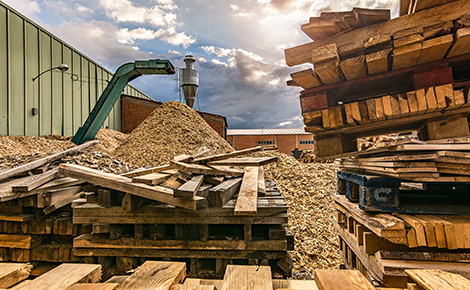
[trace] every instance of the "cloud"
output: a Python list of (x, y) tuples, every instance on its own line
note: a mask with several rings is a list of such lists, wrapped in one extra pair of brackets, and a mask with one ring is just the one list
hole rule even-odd
[(32, 19), (36, 20), (38, 19), (37, 14), (42, 11), (38, 2), (34, 0), (1, 0), (6, 3), (10, 6), (19, 11), (26, 16)]
[(179, 46), (180, 45), (186, 48), (190, 45), (196, 43), (196, 39), (192, 36), (187, 35), (183, 32), (176, 32), (175, 27), (171, 27), (167, 29), (159, 29), (159, 30), (155, 32), (155, 35), (170, 44)]
[(159, 4), (150, 8), (138, 6), (134, 6), (132, 2), (128, 0), (100, 0), (100, 5), (105, 9), (107, 16), (119, 22), (151, 23), (156, 26), (177, 25), (176, 16), (174, 13), (168, 12), (177, 8), (172, 1), (158, 1)]

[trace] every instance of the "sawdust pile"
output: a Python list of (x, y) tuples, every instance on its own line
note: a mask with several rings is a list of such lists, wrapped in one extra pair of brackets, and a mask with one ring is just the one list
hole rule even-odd
[[(0, 168), (8, 168), (13, 167), (42, 158), (44, 157), (76, 146), (73, 142), (71, 142), (72, 137), (66, 137), (55, 135), (46, 135), (41, 137), (33, 136), (0, 136)], [(128, 135), (111, 129), (100, 129), (95, 139), (100, 140), (100, 143), (89, 148), (85, 151), (92, 153), (97, 152), (107, 156), (117, 148)], [(114, 163), (122, 167), (118, 161)]]
[(116, 149), (114, 156), (128, 163), (138, 167), (149, 167), (167, 164), (172, 160), (174, 156), (185, 154), (196, 154), (201, 147), (205, 147), (211, 151), (207, 153), (211, 155), (222, 153), (230, 152), (234, 150), (226, 140), (225, 140), (205, 122), (203, 118), (192, 109), (185, 105), (179, 102), (172, 101), (163, 104), (152, 112), (128, 137), (121, 146)]
[(295, 250), (291, 253), (294, 264), (293, 273), (295, 278), (313, 278), (314, 269), (337, 269), (342, 262), (339, 249), (338, 239), (333, 226), (335, 211), (332, 205), (331, 193), (336, 191), (336, 168), (333, 163), (300, 163), (292, 157), (285, 154), (273, 151), (252, 153), (252, 156), (278, 156), (278, 161), (264, 166), (267, 179), (274, 180), (279, 190), (286, 200), (288, 207), (289, 228), (295, 234)]

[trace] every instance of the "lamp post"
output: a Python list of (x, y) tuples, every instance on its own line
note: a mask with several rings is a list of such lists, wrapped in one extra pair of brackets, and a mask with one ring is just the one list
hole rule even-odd
[(68, 70), (69, 68), (70, 67), (66, 64), (62, 64), (56, 67), (50, 68), (42, 72), (31, 80), (33, 80), (33, 82), (38, 78), (45, 73), (53, 70), (56, 69), (60, 70), (62, 73)]

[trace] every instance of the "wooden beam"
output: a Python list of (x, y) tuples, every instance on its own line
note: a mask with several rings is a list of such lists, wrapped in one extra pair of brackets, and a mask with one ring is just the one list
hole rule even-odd
[(161, 172), (172, 168), (171, 167), (170, 165), (162, 165), (164, 166), (160, 166), (146, 169), (147, 168), (141, 168), (127, 173), (121, 174), (121, 176), (129, 178), (131, 178), (139, 176), (144, 175)]
[(101, 265), (91, 264), (70, 264), (64, 263), (57, 267), (31, 281), (26, 285), (15, 288), (17, 290), (28, 290), (32, 289), (39, 290), (60, 290), (65, 289), (76, 283), (98, 283), (101, 278)]
[(420, 56), (418, 60), (418, 64), (421, 64), (439, 60), (444, 58), (449, 48), (453, 42), (453, 34), (449, 34), (440, 37), (429, 39), (424, 41), (422, 45), (422, 50)]
[(24, 164), (1, 172), (0, 175), (0, 181), (4, 180), (17, 174), (23, 173), (31, 170), (41, 166), (48, 163), (58, 160), (67, 155), (78, 152), (91, 146), (99, 143), (98, 139), (93, 141), (88, 141), (82, 144), (66, 150), (57, 153), (40, 159), (35, 161)]
[(465, 0), (461, 0), (424, 10), (408, 15), (396, 18), (364, 27), (337, 34), (324, 39), (316, 39), (316, 41), (304, 44), (291, 48), (285, 49), (286, 62), (288, 66), (292, 66), (304, 63), (309, 62), (311, 58), (311, 49), (331, 43), (335, 43), (339, 47), (343, 46), (356, 39), (367, 39), (378, 34), (391, 34), (397, 31), (413, 27), (418, 23), (424, 27), (441, 22), (452, 21), (461, 17), (470, 11), (470, 3)]
[(470, 281), (458, 274), (451, 273), (440, 270), (428, 269), (424, 269), (420, 270), (405, 270), (405, 273), (414, 281), (420, 286), (424, 289), (428, 290), (447, 289), (470, 289)]
[(32, 266), (28, 264), (12, 263), (0, 263), (0, 287), (5, 289), (10, 287), (25, 279), (29, 276)]
[(470, 52), (470, 27), (466, 27), (458, 30), (455, 34), (455, 41), (446, 57), (451, 57), (468, 53)]
[(67, 290), (112, 290), (117, 289), (117, 287), (121, 284), (117, 283), (111, 283), (105, 282), (107, 283), (78, 283), (71, 286), (66, 289)]
[(340, 289), (354, 289), (373, 290), (375, 289), (363, 275), (359, 271), (355, 270), (332, 270), (317, 269), (315, 272), (315, 281), (317, 284), (319, 290)]
[(340, 64), (338, 60), (331, 60), (327, 61), (318, 63), (315, 63), (314, 68), (316, 73), (320, 79), (322, 83), (327, 84), (331, 84), (342, 81), (344, 78), (340, 68)]
[(365, 57), (366, 56), (363, 55), (359, 56), (347, 59), (340, 62), (340, 66), (342, 71), (344, 75), (347, 80), (359, 78), (367, 76), (367, 69), (366, 64)]
[(81, 166), (68, 164), (60, 165), (59, 174), (84, 180), (90, 183), (104, 187), (136, 195), (142, 197), (185, 208), (195, 210), (206, 205), (205, 199), (200, 197), (196, 197), (192, 200), (177, 198), (173, 196), (173, 190), (161, 187), (162, 186), (151, 186), (143, 184), (133, 183), (132, 184), (131, 179), (117, 175), (102, 172)]
[(234, 211), (234, 215), (256, 215), (257, 211), (258, 185), (258, 181), (259, 167), (246, 167), (245, 171)]
[(242, 289), (259, 290), (272, 290), (273, 288), (271, 269), (269, 266), (259, 266), (227, 265), (226, 270), (224, 277), (224, 285), (222, 289), (227, 290), (238, 290)]
[(232, 178), (234, 179), (229, 179), (218, 185), (213, 187), (209, 191), (208, 201), (210, 207), (221, 207), (225, 205), (235, 194), (237, 194), (241, 186), (242, 178)]
[(290, 75), (297, 85), (301, 86), (304, 90), (305, 89), (321, 86), (322, 84), (319, 79), (315, 72), (311, 69), (306, 69), (308, 70), (304, 70), (292, 73)]
[(43, 212), (47, 215), (55, 211), (56, 210), (65, 206), (72, 203), (75, 199), (82, 197), (83, 192), (80, 192), (71, 196), (67, 196), (60, 199), (55, 202), (49, 206), (45, 208), (44, 208)]
[(12, 191), (16, 193), (27, 192), (31, 191), (36, 188), (56, 178), (58, 172), (58, 168), (56, 168), (48, 171), (44, 173), (36, 175), (34, 175), (20, 183), (12, 187)]
[(422, 44), (421, 42), (412, 44), (403, 46), (393, 49), (393, 62), (392, 66), (393, 70), (409, 67), (416, 65), (420, 56), (421, 52)]
[(211, 161), (221, 160), (229, 158), (247, 154), (259, 151), (260, 151), (264, 148), (262, 146), (258, 146), (256, 147), (240, 150), (227, 153), (198, 158), (193, 160), (193, 163), (205, 163)]
[(169, 178), (169, 175), (168, 174), (158, 173), (151, 173), (149, 174), (133, 177), (132, 178), (132, 182), (138, 183), (142, 183), (150, 185), (156, 185), (161, 183), (168, 178)]
[(210, 166), (215, 165), (236, 166), (261, 166), (274, 162), (276, 162), (278, 158), (276, 156), (272, 157), (254, 157), (236, 158), (232, 158), (216, 161), (206, 163)]
[(197, 175), (193, 177), (192, 178), (192, 179), (188, 181), (181, 186), (175, 190), (174, 195), (175, 197), (179, 197), (184, 198), (193, 199), (196, 195), (204, 179), (204, 175)]
[(382, 50), (375, 52), (366, 55), (366, 61), (368, 74), (371, 75), (380, 73), (387, 72), (391, 66), (390, 63), (390, 57), (392, 49), (388, 49)]
[(171, 161), (171, 165), (175, 168), (183, 172), (187, 172), (195, 174), (203, 174), (218, 175), (241, 176), (243, 175), (243, 171), (231, 169), (227, 169), (222, 167), (212, 166), (214, 167), (209, 167), (204, 165), (198, 164), (191, 164), (174, 161)]
[(159, 289), (170, 289), (171, 286), (182, 282), (186, 275), (186, 264), (182, 262), (147, 261), (139, 267), (138, 267), (136, 271), (119, 286), (119, 290), (124, 290)]

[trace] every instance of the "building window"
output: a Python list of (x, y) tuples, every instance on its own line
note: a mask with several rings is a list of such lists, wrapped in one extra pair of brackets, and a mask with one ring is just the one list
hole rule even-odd
[(258, 141), (258, 145), (271, 145), (274, 143), (271, 141)]
[(300, 140), (300, 145), (313, 145), (314, 143), (314, 141), (312, 140)]

